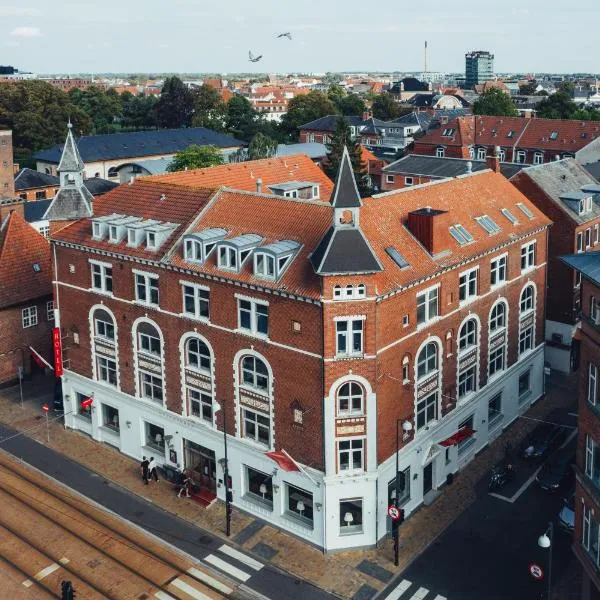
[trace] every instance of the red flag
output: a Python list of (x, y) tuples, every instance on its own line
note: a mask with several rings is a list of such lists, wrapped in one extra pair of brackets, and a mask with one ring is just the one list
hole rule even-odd
[(81, 401), (80, 406), (81, 404), (81, 408), (87, 408), (91, 406), (93, 402), (93, 398), (91, 397), (89, 397)]
[(34, 349), (30, 346), (29, 347), (32, 358), (37, 365), (42, 368), (43, 368), (47, 367), (53, 370), (55, 369)]

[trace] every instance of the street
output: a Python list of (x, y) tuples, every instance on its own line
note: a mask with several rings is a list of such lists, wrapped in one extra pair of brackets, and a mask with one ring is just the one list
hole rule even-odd
[[(488, 477), (483, 478), (477, 485), (477, 501), (470, 507), (378, 597), (385, 600), (483, 600), (538, 600), (547, 590), (548, 551), (538, 547), (537, 539), (545, 532), (550, 521), (554, 522), (552, 581), (558, 582), (569, 561), (574, 559), (570, 547), (572, 543), (571, 534), (560, 529), (556, 520), (566, 494), (566, 489), (553, 494), (542, 491), (533, 479), (541, 464), (529, 465), (518, 459), (514, 462), (518, 479), (495, 494), (488, 493)], [(551, 421), (574, 427), (577, 419), (564, 410), (549, 417)], [(542, 581), (535, 581), (528, 571), (532, 563), (539, 565), (544, 573)], [(574, 428), (569, 435), (567, 446), (575, 451)], [(460, 478), (453, 484), (460, 485)]]

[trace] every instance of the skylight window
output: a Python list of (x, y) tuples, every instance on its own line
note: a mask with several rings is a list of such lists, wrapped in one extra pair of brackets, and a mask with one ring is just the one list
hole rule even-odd
[(504, 216), (514, 225), (518, 224), (518, 221), (516, 217), (507, 209), (502, 207), (501, 211)]
[(449, 228), (450, 233), (454, 238), (461, 246), (474, 241), (473, 236), (460, 224), (455, 224)]
[(410, 266), (408, 262), (400, 253), (395, 247), (386, 247), (386, 252), (395, 263), (401, 268), (405, 268)]
[(442, 136), (449, 137), (453, 135), (454, 135), (455, 129), (456, 128), (447, 128), (443, 130)]
[(529, 219), (533, 219), (534, 215), (529, 208), (522, 203), (517, 203), (516, 205)]
[(32, 267), (33, 267), (34, 272), (39, 273), (41, 270), (41, 265), (40, 267), (39, 263), (33, 263)]
[(552, 131), (550, 135), (550, 140), (556, 140), (558, 137), (558, 132), (556, 131)]
[(513, 138), (514, 136), (514, 130), (509, 130), (507, 134), (508, 139), (509, 138)]
[(501, 228), (487, 215), (485, 215), (476, 218), (476, 221), (483, 227), (485, 231), (491, 235), (499, 232)]

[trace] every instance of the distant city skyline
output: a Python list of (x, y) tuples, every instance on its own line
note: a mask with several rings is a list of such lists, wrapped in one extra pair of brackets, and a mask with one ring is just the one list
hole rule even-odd
[[(580, 0), (575, 7), (558, 0), (505, 1), (495, 5), (483, 5), (477, 0), (465, 0), (458, 5), (440, 1), (428, 4), (408, 5), (390, 0), (367, 6), (357, 0), (335, 0), (328, 2), (283, 3), (277, 0), (256, 0), (252, 3), (236, 0), (202, 6), (206, 2), (187, 0), (162, 1), (154, 0), (105, 1), (99, 5), (57, 0), (50, 9), (43, 0), (24, 0), (27, 6), (0, 7), (0, 63), (37, 73), (166, 72), (240, 72), (423, 71), (423, 45), (428, 40), (428, 71), (464, 72), (464, 53), (473, 50), (488, 50), (495, 55), (495, 72), (600, 72), (596, 43), (596, 26), (600, 17), (600, 4), (595, 0)], [(248, 62), (248, 51), (264, 56), (259, 63)], [(293, 40), (275, 37), (281, 32), (291, 32)]]

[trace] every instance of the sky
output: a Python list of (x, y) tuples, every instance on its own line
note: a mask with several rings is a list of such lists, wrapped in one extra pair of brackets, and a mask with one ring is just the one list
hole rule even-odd
[[(422, 71), (424, 40), (428, 42), (429, 71), (464, 72), (464, 52), (475, 49), (490, 50), (495, 56), (496, 72), (600, 72), (600, 52), (597, 45), (597, 30), (600, 19), (600, 0), (505, 0), (497, 1), (467, 0), (434, 0), (411, 2), (407, 0), (175, 0), (53, 0), (4, 0), (0, 6), (0, 63), (36, 73), (267, 72), (386, 71)], [(248, 50), (264, 57), (257, 63), (248, 62)], [(293, 40), (275, 37), (282, 32), (291, 32)]]

